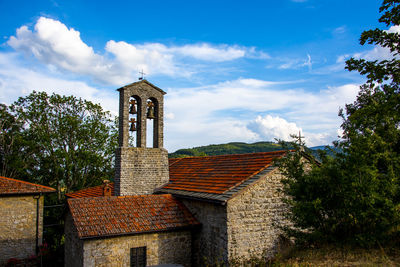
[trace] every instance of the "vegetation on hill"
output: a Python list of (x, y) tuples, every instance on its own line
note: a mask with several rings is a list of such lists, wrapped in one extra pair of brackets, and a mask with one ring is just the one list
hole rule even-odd
[[(347, 105), (339, 113), (343, 120), (341, 127), (344, 133), (342, 139), (335, 143), (335, 158), (329, 157), (324, 153), (320, 153), (321, 165), (313, 164), (308, 172), (304, 172), (304, 164), (301, 160), (300, 148), (304, 144), (299, 140), (291, 145), (296, 151), (280, 161), (281, 171), (287, 176), (284, 180), (284, 192), (291, 197), (286, 199), (290, 206), (289, 219), (294, 223), (292, 227), (285, 229), (287, 234), (305, 242), (328, 242), (373, 246), (390, 242), (399, 238), (400, 216), (400, 61), (400, 35), (394, 31), (376, 29), (363, 32), (359, 43), (377, 44), (391, 51), (391, 58), (382, 60), (368, 61), (364, 59), (349, 59), (346, 68), (351, 71), (356, 70), (367, 78), (366, 83), (360, 87), (360, 91), (355, 102)], [(379, 20), (388, 26), (400, 26), (400, 0), (384, 0), (380, 10), (383, 14)]]
[(196, 147), (188, 149), (180, 149), (174, 152), (169, 154), (169, 158), (177, 158), (193, 156), (210, 156), (230, 154), (241, 154), (246, 153), (265, 152), (281, 150), (283, 148), (280, 144), (272, 142), (258, 142), (250, 144), (245, 143), (241, 142), (231, 142), (233, 143), (221, 144), (216, 145), (216, 144), (204, 146)]
[[(250, 143), (238, 142), (233, 142), (225, 144), (214, 144), (210, 145), (191, 148), (184, 149), (180, 149), (172, 153), (168, 153), (170, 158), (178, 158), (200, 156), (214, 156), (218, 155), (239, 154), (249, 153), (264, 152), (268, 152), (282, 150), (283, 148), (281, 144), (269, 141), (265, 141), (263, 142)], [(317, 146), (315, 147), (310, 147), (304, 148), (308, 153), (318, 158), (319, 156), (318, 150), (323, 150), (328, 154), (326, 155), (334, 156), (334, 151), (338, 149), (333, 147), (327, 146)]]

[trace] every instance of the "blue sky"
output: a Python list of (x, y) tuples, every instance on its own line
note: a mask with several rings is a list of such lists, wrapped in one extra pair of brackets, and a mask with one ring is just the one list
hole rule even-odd
[[(118, 108), (118, 95), (115, 89), (137, 80), (141, 69), (147, 74), (145, 78), (166, 91), (165, 108), (165, 147), (171, 152), (180, 148), (237, 141), (249, 142), (272, 141), (276, 138), (289, 139), (289, 135), (301, 131), (310, 146), (329, 144), (339, 136), (341, 119), (337, 116), (339, 108), (355, 100), (359, 85), (363, 83), (364, 77), (344, 70), (344, 61), (352, 56), (370, 59), (381, 59), (391, 55), (382, 47), (360, 46), (358, 40), (362, 30), (385, 26), (378, 23), (380, 1), (366, 0), (317, 0), (243, 1), (82, 1), (39, 0), (35, 1), (0, 0), (0, 102), (10, 104), (18, 98), (36, 90), (78, 96), (100, 104), (115, 115)], [(388, 30), (399, 31), (399, 27), (395, 26)]]

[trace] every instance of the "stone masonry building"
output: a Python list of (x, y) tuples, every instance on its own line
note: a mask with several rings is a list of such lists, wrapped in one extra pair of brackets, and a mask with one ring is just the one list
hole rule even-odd
[(37, 254), (38, 248), (42, 243), (43, 221), (43, 212), (44, 194), (55, 192), (55, 189), (48, 187), (10, 178), (0, 177), (0, 266), (3, 266), (10, 258), (19, 259), (26, 259)]
[[(183, 266), (203, 266), (207, 264), (224, 263), (228, 265), (229, 261), (241, 258), (257, 257), (270, 258), (276, 253), (281, 233), (278, 226), (287, 223), (284, 218), (285, 206), (281, 200), (281, 175), (273, 164), (274, 159), (284, 156), (286, 152), (282, 151), (207, 157), (192, 157), (168, 160), (168, 153), (163, 147), (163, 90), (144, 80), (120, 88), (119, 147), (116, 153), (116, 171), (114, 183), (107, 182), (103, 185), (85, 189), (67, 194), (69, 211), (66, 220), (66, 229), (65, 254), (66, 266), (146, 266), (164, 264), (179, 264)], [(146, 147), (146, 129), (149, 122), (153, 124), (153, 138), (152, 147)]]

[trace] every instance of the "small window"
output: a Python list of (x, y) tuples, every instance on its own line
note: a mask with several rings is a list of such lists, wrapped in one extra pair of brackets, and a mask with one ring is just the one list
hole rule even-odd
[(138, 247), (136, 248), (131, 248), (130, 251), (130, 266), (133, 267), (146, 267), (146, 247)]

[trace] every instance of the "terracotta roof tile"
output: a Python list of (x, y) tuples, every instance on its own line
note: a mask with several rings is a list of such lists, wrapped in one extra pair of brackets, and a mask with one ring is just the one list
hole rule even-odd
[[(87, 188), (77, 191), (65, 194), (68, 198), (73, 198), (92, 197), (96, 197), (103, 196), (104, 192), (104, 184), (102, 185), (96, 186)], [(114, 183), (109, 183), (109, 185), (111, 188), (111, 195), (114, 196)]]
[(74, 198), (68, 199), (68, 204), (72, 217), (80, 238), (91, 238), (109, 236), (134, 234), (137, 233), (163, 231), (174, 229), (199, 225), (199, 223), (184, 205), (169, 194), (161, 195), (144, 195), (138, 196), (108, 197)]
[[(177, 158), (169, 159), (169, 172), (170, 180), (168, 184), (162, 187), (161, 192), (168, 193), (180, 191), (213, 194), (220, 195), (240, 185), (258, 173), (271, 166), (275, 158), (283, 156), (287, 151), (276, 151), (272, 152), (265, 152), (217, 156)], [(66, 194), (67, 197), (71, 198), (88, 197), (103, 196), (103, 185), (93, 187)], [(109, 183), (112, 188), (112, 195), (114, 195), (114, 183)]]
[(30, 194), (49, 193), (56, 192), (56, 190), (50, 187), (45, 186), (37, 184), (30, 183), (25, 181), (9, 178), (0, 176), (0, 195), (11, 195)]
[(170, 182), (161, 189), (180, 190), (216, 194), (221, 194), (239, 185), (248, 179), (270, 166), (275, 158), (283, 156), (286, 151), (275, 151), (273, 152), (267, 152), (244, 154), (202, 157), (190, 157), (178, 159), (171, 159), (169, 171)]

